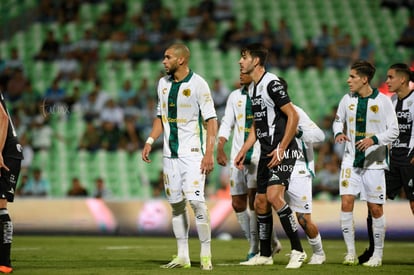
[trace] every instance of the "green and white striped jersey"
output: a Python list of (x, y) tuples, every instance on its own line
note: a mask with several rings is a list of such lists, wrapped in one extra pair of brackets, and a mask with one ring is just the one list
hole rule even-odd
[(163, 152), (164, 156), (174, 158), (204, 154), (205, 148), (206, 130), (203, 124), (207, 120), (216, 118), (216, 113), (208, 84), (200, 75), (191, 71), (181, 82), (174, 82), (170, 76), (162, 77), (159, 81), (157, 90), (158, 96), (157, 116), (161, 118), (163, 126), (164, 136), (164, 145)]

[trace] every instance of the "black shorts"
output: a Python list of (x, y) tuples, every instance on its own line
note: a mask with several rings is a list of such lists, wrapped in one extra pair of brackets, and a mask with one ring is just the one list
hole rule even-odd
[(7, 171), (3, 168), (1, 168), (0, 183), (0, 198), (3, 199), (7, 199), (8, 202), (13, 202), (16, 189), (16, 187), (19, 175), (21, 166), (21, 159), (11, 158), (7, 158), (8, 157), (4, 158), (4, 160), (5, 165), (9, 168), (9, 171)]
[(282, 185), (286, 187), (286, 191), (288, 188), (289, 182), (296, 160), (295, 158), (287, 158), (283, 160), (281, 164), (271, 169), (268, 168), (267, 165), (271, 159), (269, 158), (261, 158), (259, 161), (257, 175), (257, 193), (261, 194), (265, 194), (268, 186), (273, 185)]
[(385, 170), (386, 184), (386, 191), (388, 199), (394, 199), (400, 192), (402, 187), (403, 187), (408, 200), (413, 201), (414, 199), (414, 166), (404, 166), (392, 164), (391, 163), (389, 171)]

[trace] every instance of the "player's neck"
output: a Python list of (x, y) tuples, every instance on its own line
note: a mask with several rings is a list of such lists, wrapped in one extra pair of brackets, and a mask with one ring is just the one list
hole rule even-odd
[(405, 87), (401, 87), (397, 92), (396, 90), (396, 93), (399, 99), (403, 99), (404, 98), (411, 92), (409, 87), (407, 86), (403, 86)]
[(253, 71), (251, 75), (253, 82), (254, 80), (255, 85), (260, 81), (263, 76), (265, 72), (265, 68), (261, 66), (257, 66)]
[(179, 82), (183, 80), (189, 73), (189, 71), (190, 71), (188, 67), (187, 67), (180, 69), (175, 72), (173, 77), (175, 82)]
[(368, 85), (364, 87), (358, 92), (359, 96), (363, 98), (368, 97), (373, 93), (373, 88), (372, 90), (371, 86)]

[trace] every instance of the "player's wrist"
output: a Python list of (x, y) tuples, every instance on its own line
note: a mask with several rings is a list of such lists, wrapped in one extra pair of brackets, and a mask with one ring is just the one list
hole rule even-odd
[(151, 137), (148, 137), (145, 143), (151, 145), (153, 144), (155, 140)]

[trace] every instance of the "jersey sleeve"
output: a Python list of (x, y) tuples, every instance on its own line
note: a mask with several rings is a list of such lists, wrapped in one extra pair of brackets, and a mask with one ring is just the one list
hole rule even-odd
[(285, 88), (279, 81), (275, 80), (271, 80), (268, 85), (267, 87), (267, 91), (269, 96), (274, 102), (276, 106), (280, 108), (281, 107), (286, 104), (291, 102), (291, 101), (287, 92)]
[(386, 131), (380, 133), (375, 136), (377, 139), (379, 145), (384, 145), (389, 144), (398, 138), (399, 132), (399, 126), (397, 117), (394, 110), (394, 107), (391, 101), (388, 97), (384, 96), (382, 96), (383, 107), (385, 111), (386, 127)]
[(332, 128), (333, 130), (334, 136), (335, 138), (338, 134), (343, 133), (344, 128), (344, 124), (346, 120), (346, 99), (348, 96), (349, 95), (345, 95), (341, 100), (338, 107), (335, 118), (333, 124)]
[(220, 125), (218, 136), (226, 138), (228, 140), (231, 134), (231, 132), (235, 124), (235, 115), (233, 106), (234, 104), (235, 96), (236, 91), (233, 91), (228, 97), (225, 109), (224, 115), (222, 118)]
[(199, 79), (198, 92), (197, 90), (198, 99), (198, 103), (200, 107), (201, 113), (204, 120), (205, 121), (217, 117), (215, 108), (210, 89), (206, 81), (200, 77)]
[(299, 131), (299, 138), (305, 142), (306, 143), (312, 143), (323, 142), (325, 138), (325, 134), (324, 133), (318, 126), (315, 122), (311, 120), (311, 119), (304, 110), (296, 106), (295, 107), (299, 115), (298, 129)]

